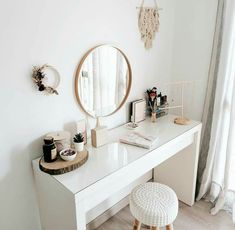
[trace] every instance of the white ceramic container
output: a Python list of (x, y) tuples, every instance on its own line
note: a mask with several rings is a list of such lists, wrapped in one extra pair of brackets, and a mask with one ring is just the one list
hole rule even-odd
[[(74, 160), (77, 155), (77, 154), (76, 150), (72, 149), (68, 148), (70, 149), (65, 149), (61, 151), (60, 150), (60, 154), (59, 152), (61, 158), (66, 161), (70, 161)], [(63, 154), (67, 151), (73, 151), (73, 154), (71, 155), (65, 155)]]
[(76, 151), (79, 152), (83, 151), (84, 147), (84, 142), (76, 143), (74, 141), (74, 146)]

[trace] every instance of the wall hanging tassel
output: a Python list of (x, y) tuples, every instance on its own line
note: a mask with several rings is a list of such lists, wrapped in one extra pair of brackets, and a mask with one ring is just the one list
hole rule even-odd
[(155, 6), (156, 7), (144, 7), (144, 0), (143, 0), (140, 7), (138, 8), (140, 9), (139, 14), (139, 21), (138, 19), (139, 30), (141, 34), (141, 40), (144, 41), (145, 45), (145, 48), (148, 49), (152, 47), (152, 42), (155, 36), (155, 33), (158, 32), (160, 23), (159, 20), (159, 8), (158, 8), (156, 0), (154, 0)]

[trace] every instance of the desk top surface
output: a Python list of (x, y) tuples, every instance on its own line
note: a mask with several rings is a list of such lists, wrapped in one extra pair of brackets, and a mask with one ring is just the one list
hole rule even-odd
[[(191, 120), (189, 125), (180, 125), (174, 124), (174, 120), (175, 116), (171, 115), (167, 115), (158, 119), (156, 123), (153, 123), (148, 120), (139, 123), (139, 127), (134, 131), (147, 133), (150, 135), (158, 136), (158, 138), (152, 149), (146, 149), (138, 147), (120, 143), (119, 138), (133, 131), (128, 129), (125, 125), (109, 130), (110, 143), (106, 145), (98, 148), (93, 147), (88, 143), (86, 147), (89, 152), (89, 156), (88, 160), (84, 165), (77, 169), (71, 172), (60, 175), (52, 176), (55, 179), (62, 184), (74, 194), (84, 189), (94, 183), (115, 172), (116, 171), (138, 159), (148, 153), (154, 149), (156, 149), (193, 128), (201, 124), (200, 122)], [(38, 167), (39, 159), (37, 159), (32, 162)]]

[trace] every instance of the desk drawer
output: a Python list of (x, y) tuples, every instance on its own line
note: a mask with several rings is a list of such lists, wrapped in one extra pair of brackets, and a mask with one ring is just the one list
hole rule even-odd
[(190, 134), (192, 135), (184, 136), (180, 136), (176, 138), (170, 142), (157, 149), (152, 151), (152, 153), (156, 154), (155, 164), (158, 165), (165, 161), (173, 156), (178, 153), (185, 148), (191, 145), (194, 141), (194, 134)]

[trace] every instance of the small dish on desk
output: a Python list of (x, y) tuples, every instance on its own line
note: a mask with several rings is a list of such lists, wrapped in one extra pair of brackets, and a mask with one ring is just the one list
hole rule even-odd
[(67, 148), (69, 149), (65, 149), (61, 151), (60, 152), (60, 156), (63, 160), (67, 161), (71, 161), (75, 159), (77, 155), (77, 152), (73, 149)]
[(131, 129), (129, 130), (133, 130), (139, 127), (139, 125), (138, 124), (133, 122), (130, 122), (126, 124), (126, 128)]

